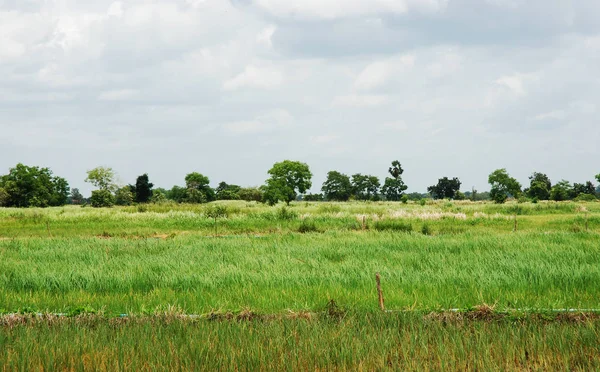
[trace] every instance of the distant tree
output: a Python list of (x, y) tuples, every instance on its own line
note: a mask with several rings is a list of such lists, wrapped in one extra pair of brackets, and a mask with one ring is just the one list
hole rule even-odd
[(599, 184), (600, 182), (600, 174), (599, 174), (595, 176), (596, 179)]
[(134, 196), (136, 203), (146, 203), (150, 201), (153, 192), (152, 189), (154, 185), (149, 182), (149, 178), (147, 174), (142, 175), (137, 177), (135, 186), (130, 185), (130, 189)]
[(381, 185), (379, 179), (375, 176), (358, 174), (352, 175), (352, 183), (353, 193), (356, 199), (361, 200), (372, 200), (377, 199), (379, 189)]
[(324, 195), (322, 194), (307, 194), (303, 196), (303, 201), (312, 202), (320, 202), (324, 200)]
[(532, 199), (535, 198), (538, 200), (549, 200), (552, 187), (551, 181), (547, 175), (542, 173), (535, 172), (529, 177), (530, 181), (530, 186), (526, 191), (525, 189), (525, 194)]
[(509, 176), (508, 172), (504, 169), (499, 169), (491, 173), (488, 178), (488, 181), (491, 186), (490, 195), (492, 199), (497, 203), (504, 203), (509, 196), (517, 198), (521, 192), (521, 186), (519, 182), (514, 178)]
[(153, 191), (152, 197), (150, 201), (153, 203), (158, 204), (165, 202), (167, 200), (166, 195), (166, 190), (159, 188), (158, 188)]
[(115, 192), (118, 187), (115, 182), (116, 178), (116, 174), (112, 168), (106, 167), (101, 166), (93, 169), (87, 172), (87, 177), (85, 181), (93, 185), (101, 190), (107, 190), (111, 192)]
[(325, 199), (332, 201), (348, 201), (352, 193), (352, 185), (348, 176), (337, 171), (329, 171), (326, 180), (322, 185), (322, 189)]
[(134, 195), (131, 191), (129, 186), (125, 186), (120, 188), (115, 192), (115, 204), (121, 206), (129, 206), (133, 204), (134, 200)]
[(187, 195), (187, 189), (183, 187), (177, 186), (173, 186), (171, 190), (167, 193), (167, 199), (172, 200), (178, 203), (182, 203), (186, 201)]
[(9, 200), (10, 200), (10, 196), (6, 190), (4, 188), (0, 187), (0, 207), (4, 207), (8, 206)]
[(79, 205), (83, 203), (84, 202), (84, 198), (82, 194), (80, 192), (78, 188), (73, 188), (72, 190), (71, 188), (70, 199), (71, 204)]
[(210, 181), (208, 177), (196, 172), (188, 174), (185, 178), (186, 186), (187, 190), (186, 197), (186, 202), (193, 203), (203, 203), (213, 201), (215, 200), (215, 193), (213, 189), (209, 186)]
[(429, 187), (427, 189), (434, 199), (442, 199), (446, 198), (451, 199), (455, 199), (457, 192), (459, 192), (461, 184), (460, 180), (457, 178), (449, 179), (448, 177), (444, 177), (439, 179), (437, 184)]
[(550, 195), (550, 199), (556, 201), (564, 201), (569, 199), (572, 192), (572, 187), (568, 180), (562, 180), (556, 184), (552, 187)]
[(570, 193), (570, 199), (574, 199), (583, 194), (584, 195), (591, 195), (595, 196), (596, 192), (596, 188), (594, 184), (592, 182), (588, 181), (584, 184), (574, 183), (572, 189)]
[(311, 180), (312, 174), (307, 164), (296, 161), (285, 160), (284, 162), (275, 163), (268, 173), (271, 177), (266, 180), (266, 184), (262, 188), (264, 195), (262, 200), (270, 205), (274, 205), (279, 201), (284, 201), (289, 205), (291, 201), (296, 200), (298, 193), (303, 194), (312, 186)]
[(405, 191), (408, 187), (404, 183), (401, 176), (404, 171), (399, 161), (396, 160), (392, 162), (392, 166), (388, 170), (388, 171), (392, 177), (387, 177), (382, 188), (382, 192), (386, 199), (392, 201), (400, 201)]
[(250, 201), (262, 202), (263, 200), (263, 192), (259, 188), (253, 187), (251, 188), (240, 188), (238, 195), (241, 200)]
[(230, 185), (225, 182), (221, 182), (216, 189), (216, 200), (239, 200), (240, 198), (239, 194), (241, 187), (237, 185)]
[(96, 190), (92, 191), (92, 194), (90, 199), (90, 203), (93, 207), (97, 208), (106, 207), (112, 207), (115, 203), (115, 197), (109, 190), (105, 189)]
[(49, 168), (42, 168), (34, 166), (29, 166), (19, 163), (15, 167), (10, 169), (8, 174), (0, 177), (0, 189), (2, 189), (2, 203), (9, 207), (39, 207), (58, 206), (66, 204), (69, 196), (69, 187), (67, 181), (63, 178), (55, 176)]

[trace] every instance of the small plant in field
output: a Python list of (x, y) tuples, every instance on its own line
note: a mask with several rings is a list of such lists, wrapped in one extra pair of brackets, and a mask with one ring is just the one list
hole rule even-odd
[(428, 236), (432, 235), (432, 231), (433, 232), (429, 224), (427, 224), (427, 223), (423, 225), (421, 231), (423, 235), (427, 235)]
[(300, 225), (298, 229), (298, 232), (303, 233), (308, 233), (319, 232), (319, 231), (314, 221), (308, 219), (304, 219)]
[(292, 220), (297, 218), (298, 216), (296, 212), (289, 210), (289, 208), (285, 206), (279, 209), (278, 209), (276, 213), (277, 219), (282, 220)]
[(421, 206), (425, 206), (427, 202), (426, 201), (425, 199), (421, 199), (420, 198), (419, 203)]
[(148, 206), (144, 204), (139, 204), (137, 207), (137, 212), (142, 213), (144, 213), (148, 211)]
[(325, 308), (324, 315), (327, 319), (335, 320), (337, 321), (341, 320), (346, 316), (347, 312), (346, 308), (341, 307), (337, 304), (335, 300), (331, 299), (328, 303)]
[(386, 231), (407, 232), (412, 232), (413, 230), (411, 223), (406, 223), (401, 221), (391, 220), (379, 220), (381, 221), (376, 221), (374, 225), (374, 229), (378, 231)]

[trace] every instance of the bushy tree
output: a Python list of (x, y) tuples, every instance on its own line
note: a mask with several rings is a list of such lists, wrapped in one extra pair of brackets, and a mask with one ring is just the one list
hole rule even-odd
[(9, 202), (10, 196), (6, 190), (4, 188), (0, 187), (0, 207), (7, 207)]
[(162, 189), (158, 188), (160, 189), (155, 189), (153, 192), (152, 197), (150, 201), (153, 203), (158, 204), (166, 202), (167, 198), (166, 197), (166, 193), (164, 189)]
[(239, 200), (240, 198), (239, 194), (241, 187), (237, 185), (231, 185), (224, 182), (220, 182), (216, 190), (216, 200)]
[(552, 184), (548, 176), (542, 173), (535, 172), (529, 177), (530, 181), (530, 186), (525, 192), (527, 196), (533, 199), (542, 200), (549, 200), (550, 196), (550, 192), (552, 188)]
[(115, 182), (116, 178), (116, 174), (112, 168), (100, 166), (93, 169), (87, 172), (87, 177), (85, 181), (92, 184), (96, 187), (101, 190), (107, 190), (111, 192), (115, 192), (118, 187)]
[(572, 187), (568, 180), (562, 180), (556, 184), (552, 187), (550, 195), (550, 199), (556, 201), (564, 201), (569, 199), (572, 191)]
[(240, 188), (238, 195), (241, 200), (250, 201), (262, 202), (263, 200), (263, 193), (260, 188), (254, 187), (250, 187), (252, 188)]
[(215, 200), (215, 193), (213, 189), (209, 186), (210, 181), (209, 178), (197, 172), (193, 172), (185, 176), (186, 188), (187, 188), (186, 197), (185, 201), (191, 203), (203, 203), (210, 202)]
[(134, 195), (131, 191), (129, 186), (125, 186), (120, 188), (115, 192), (115, 204), (121, 206), (129, 206), (133, 204), (134, 200)]
[(29, 166), (19, 163), (15, 167), (10, 169), (8, 174), (0, 177), (0, 189), (4, 190), (2, 194), (3, 203), (7, 206), (12, 207), (39, 207), (58, 206), (66, 204), (69, 196), (69, 186), (66, 180), (60, 177), (54, 176), (52, 172), (49, 168), (42, 168), (34, 166)]
[(514, 178), (509, 175), (505, 168), (499, 169), (491, 173), (488, 178), (488, 181), (491, 186), (490, 195), (494, 202), (499, 203), (504, 203), (510, 195), (511, 196), (517, 199), (521, 192), (521, 186), (519, 182)]
[(137, 177), (135, 186), (129, 186), (134, 195), (136, 203), (146, 203), (150, 201), (153, 192), (152, 189), (154, 185), (149, 182), (149, 178), (147, 174), (142, 175)]
[(185, 187), (181, 187), (176, 185), (172, 187), (172, 188), (167, 194), (167, 198), (178, 203), (182, 203), (185, 202), (187, 195), (187, 191)]
[(283, 201), (288, 204), (297, 198), (298, 193), (303, 194), (312, 186), (311, 180), (312, 174), (307, 164), (296, 161), (285, 160), (284, 162), (275, 163), (268, 173), (271, 177), (266, 180), (266, 184), (262, 188), (264, 194), (262, 200), (270, 205), (274, 205), (279, 201)]
[(72, 190), (71, 188), (70, 199), (70, 203), (72, 204), (79, 205), (81, 204), (85, 201), (83, 196), (80, 192), (78, 188), (73, 188)]
[(594, 184), (590, 181), (588, 181), (584, 184), (574, 183), (570, 194), (570, 199), (574, 199), (581, 195), (591, 195), (595, 196), (596, 192), (596, 188)]
[(405, 191), (408, 187), (404, 183), (401, 176), (404, 171), (399, 161), (396, 160), (392, 162), (392, 166), (388, 170), (388, 171), (392, 177), (386, 177), (384, 184), (382, 188), (382, 192), (386, 199), (392, 201), (400, 201)]
[(449, 179), (448, 177), (444, 177), (439, 179), (437, 184), (432, 186), (428, 187), (427, 191), (431, 194), (434, 199), (442, 199), (446, 198), (451, 199), (456, 199), (456, 196), (460, 189), (461, 183), (458, 178)]
[(90, 203), (93, 207), (97, 208), (106, 207), (112, 207), (115, 203), (115, 197), (109, 190), (105, 189), (96, 190), (92, 191), (92, 194), (90, 199)]
[(352, 186), (350, 180), (348, 176), (337, 171), (329, 171), (326, 180), (322, 185), (322, 189), (325, 199), (332, 201), (347, 201), (352, 194)]
[(379, 179), (375, 176), (367, 175), (363, 175), (359, 173), (352, 176), (352, 183), (353, 193), (356, 199), (361, 200), (374, 200), (378, 198), (379, 189), (381, 185)]
[(324, 195), (322, 194), (307, 194), (303, 196), (303, 201), (312, 202), (320, 202), (324, 200)]

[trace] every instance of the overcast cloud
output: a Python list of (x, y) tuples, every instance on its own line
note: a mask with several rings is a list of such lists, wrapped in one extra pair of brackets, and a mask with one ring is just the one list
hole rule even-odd
[(390, 162), (398, 158), (404, 167), (409, 190), (422, 192), (442, 176), (460, 177), (464, 188), (488, 189), (487, 175), (495, 169), (505, 167), (524, 184), (533, 171), (545, 172), (554, 180), (587, 181), (599, 172), (600, 138), (600, 1), (594, 0), (125, 0), (0, 0), (0, 174), (17, 163), (46, 166), (87, 193), (91, 187), (83, 182), (86, 170), (101, 165), (114, 167), (123, 183), (133, 183), (137, 175), (147, 172), (156, 186), (167, 187), (183, 183), (184, 175), (195, 170), (209, 176), (214, 186), (221, 180), (242, 185), (261, 185), (272, 163), (287, 159), (306, 161), (314, 172), (313, 191), (317, 191), (329, 170), (385, 176)]

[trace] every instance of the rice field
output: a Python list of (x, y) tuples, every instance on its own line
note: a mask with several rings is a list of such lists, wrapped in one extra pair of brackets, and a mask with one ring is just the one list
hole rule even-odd
[[(275, 207), (243, 202), (223, 202), (206, 205), (161, 204), (105, 209), (73, 207), (42, 209), (0, 209), (0, 370), (282, 370), (338, 369), (343, 370), (405, 369), (412, 370), (587, 370), (600, 368), (599, 321), (594, 309), (600, 309), (600, 203), (547, 202), (497, 205), (483, 202), (431, 202), (423, 203), (298, 203)], [(374, 274), (380, 273), (386, 312), (380, 312)]]

